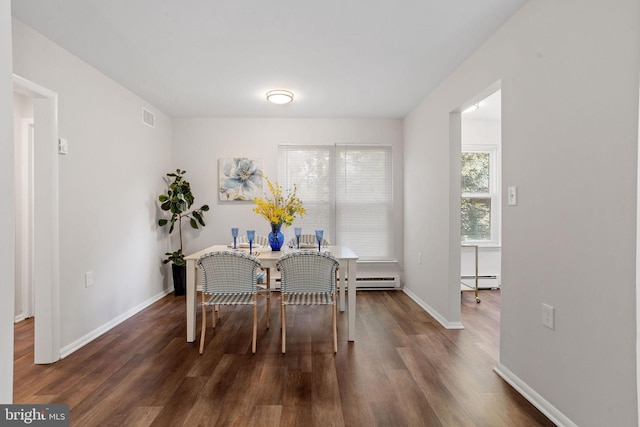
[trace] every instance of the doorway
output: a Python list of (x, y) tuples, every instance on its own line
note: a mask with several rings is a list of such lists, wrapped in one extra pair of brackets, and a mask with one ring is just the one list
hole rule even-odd
[(13, 99), (14, 127), (14, 146), (15, 160), (14, 164), (15, 178), (15, 221), (16, 227), (15, 250), (15, 278), (16, 282), (15, 295), (15, 323), (35, 316), (33, 298), (34, 294), (33, 251), (34, 246), (33, 239), (33, 151), (34, 127), (33, 98), (14, 90)]
[[(464, 304), (465, 309), (482, 310), (481, 289), (499, 289), (501, 277), (501, 177), (502, 169), (500, 161), (501, 147), (501, 83), (498, 81), (470, 99), (450, 115), (451, 167), (452, 172), (451, 189), (451, 209), (460, 212), (456, 222), (452, 222), (450, 232), (452, 253), (452, 263), (451, 302), (461, 309)], [(495, 299), (492, 295), (491, 301), (499, 301), (499, 290)], [(475, 293), (475, 300), (465, 290)], [(471, 307), (467, 301), (474, 301)], [(499, 326), (496, 331), (499, 338)]]
[(501, 127), (501, 91), (498, 90), (465, 110), (461, 115), (461, 239), (462, 243), (461, 264), (461, 291), (475, 291), (477, 274), (477, 286), (482, 289), (496, 289), (500, 287), (501, 275), (501, 155), (502, 148)]
[[(19, 245), (26, 258), (21, 261), (21, 266), (26, 265), (26, 275), (33, 285), (31, 314), (35, 316), (34, 339), (34, 363), (39, 364), (53, 363), (60, 358), (59, 343), (59, 213), (58, 206), (58, 160), (57, 156), (58, 136), (57, 109), (57, 94), (28, 80), (13, 75), (14, 91), (29, 100), (32, 104), (33, 116), (32, 148), (25, 161), (31, 164), (32, 179), (31, 184), (32, 194), (25, 196), (26, 200), (22, 200), (22, 188), (15, 190), (16, 206), (28, 205), (26, 214), (29, 218), (25, 222), (25, 228), (32, 227), (30, 235), (21, 233), (22, 228), (16, 228)], [(16, 294), (20, 293), (22, 306), (22, 288), (16, 290)], [(16, 182), (22, 182), (21, 176), (16, 176)], [(16, 271), (16, 277), (23, 273)]]

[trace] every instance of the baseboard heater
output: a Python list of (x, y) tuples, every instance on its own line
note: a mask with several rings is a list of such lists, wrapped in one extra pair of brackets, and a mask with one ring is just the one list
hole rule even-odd
[(390, 276), (388, 277), (357, 277), (356, 282), (356, 288), (365, 290), (382, 289), (396, 289), (400, 288), (400, 276)]
[[(499, 288), (501, 283), (499, 276), (495, 275), (478, 275), (478, 289), (488, 289)], [(475, 276), (471, 275), (464, 275), (460, 278), (469, 286), (475, 286)]]
[[(400, 289), (400, 276), (391, 276), (389, 277), (357, 277), (356, 282), (356, 289), (369, 290), (377, 290)], [(280, 277), (274, 279), (274, 282), (271, 289), (279, 291), (280, 285)]]

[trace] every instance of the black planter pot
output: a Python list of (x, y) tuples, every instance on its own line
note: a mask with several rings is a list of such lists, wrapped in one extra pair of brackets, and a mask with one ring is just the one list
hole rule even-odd
[(174, 287), (174, 296), (180, 296), (185, 295), (186, 275), (186, 266), (182, 265), (172, 264), (172, 272)]

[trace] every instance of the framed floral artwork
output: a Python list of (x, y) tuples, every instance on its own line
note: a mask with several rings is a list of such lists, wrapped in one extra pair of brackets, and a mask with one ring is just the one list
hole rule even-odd
[(260, 159), (250, 159), (242, 156), (238, 158), (219, 158), (219, 201), (252, 201), (254, 197), (258, 197), (262, 195), (262, 163)]

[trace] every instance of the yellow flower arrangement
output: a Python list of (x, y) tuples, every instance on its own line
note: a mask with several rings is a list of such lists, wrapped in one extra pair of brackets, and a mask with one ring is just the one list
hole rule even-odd
[(273, 183), (265, 176), (271, 195), (270, 197), (260, 198), (253, 198), (256, 205), (253, 210), (266, 219), (272, 224), (277, 225), (284, 225), (288, 226), (292, 225), (296, 216), (302, 217), (305, 212), (302, 201), (297, 196), (297, 188), (295, 184), (292, 192), (284, 196), (282, 187), (277, 182)]

